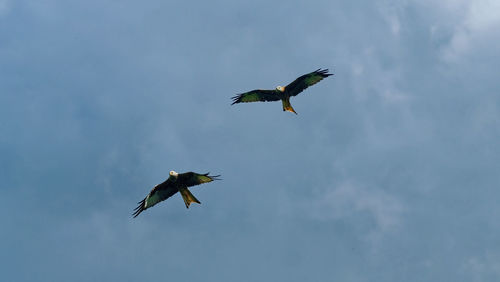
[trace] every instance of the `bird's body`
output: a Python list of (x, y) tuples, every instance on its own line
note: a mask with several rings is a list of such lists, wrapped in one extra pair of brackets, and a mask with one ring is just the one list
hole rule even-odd
[(291, 83), (284, 87), (280, 85), (273, 90), (262, 90), (258, 89), (236, 95), (237, 96), (232, 97), (233, 101), (232, 105), (237, 103), (256, 102), (278, 101), (282, 100), (283, 111), (288, 111), (297, 114), (290, 103), (290, 97), (297, 95), (307, 88), (317, 83), (327, 76), (333, 75), (328, 73), (328, 69), (323, 70), (319, 69), (317, 70), (299, 77)]
[(188, 209), (190, 205), (193, 202), (201, 204), (188, 189), (188, 187), (210, 182), (217, 179), (221, 175), (211, 176), (208, 173), (204, 174), (200, 174), (192, 172), (188, 172), (180, 174), (171, 170), (169, 178), (162, 183), (155, 186), (147, 196), (143, 200), (138, 203), (139, 204), (134, 211), (133, 216), (136, 217), (143, 211), (157, 204), (158, 203), (167, 199), (179, 191)]

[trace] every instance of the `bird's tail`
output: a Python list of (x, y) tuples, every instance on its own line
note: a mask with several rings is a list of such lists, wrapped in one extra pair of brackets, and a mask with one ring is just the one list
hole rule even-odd
[(291, 105), (289, 100), (289, 96), (288, 98), (282, 99), (283, 111), (287, 111), (297, 114)]
[(186, 208), (189, 208), (190, 204), (194, 202), (200, 204), (202, 203), (197, 199), (194, 196), (187, 188), (182, 188), (180, 189), (179, 190), (180, 194), (181, 194), (186, 206)]

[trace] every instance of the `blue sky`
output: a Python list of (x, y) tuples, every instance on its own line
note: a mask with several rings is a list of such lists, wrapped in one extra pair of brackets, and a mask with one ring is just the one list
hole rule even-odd
[[(0, 0), (0, 139), (1, 273), (5, 281), (161, 281), (497, 281), (500, 276), (499, 170), (500, 106), (498, 67), (500, 63), (500, 5), (494, 0), (396, 1), (193, 1), (22, 1)], [(131, 211), (154, 185), (163, 181), (170, 170), (221, 173), (224, 180), (191, 189), (202, 204), (186, 209), (179, 194), (132, 219)], [(328, 68), (335, 74), (290, 101), (299, 115), (282, 112), (279, 102), (230, 105), (232, 95), (257, 88), (271, 89), (318, 68)]]

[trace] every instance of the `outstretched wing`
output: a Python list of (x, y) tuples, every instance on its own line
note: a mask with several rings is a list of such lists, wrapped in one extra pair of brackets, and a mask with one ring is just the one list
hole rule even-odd
[(189, 187), (202, 184), (205, 183), (211, 182), (215, 180), (219, 180), (220, 175), (209, 175), (209, 173), (204, 174), (200, 174), (192, 172), (185, 172), (187, 173), (182, 173), (178, 175), (177, 181), (183, 185)]
[(178, 190), (170, 179), (168, 179), (162, 183), (155, 186), (151, 191), (143, 200), (138, 203), (139, 205), (134, 209), (133, 218), (137, 217), (141, 212), (157, 204), (158, 203), (167, 199), (173, 195), (178, 192)]
[(289, 84), (285, 87), (285, 91), (291, 96), (295, 96), (300, 93), (307, 88), (317, 83), (323, 79), (324, 78), (333, 75), (328, 73), (328, 69), (319, 69), (315, 71), (301, 76)]
[(231, 105), (238, 103), (253, 102), (259, 102), (276, 101), (280, 100), (280, 99), (276, 90), (253, 90), (248, 92), (239, 94), (231, 98), (233, 102)]

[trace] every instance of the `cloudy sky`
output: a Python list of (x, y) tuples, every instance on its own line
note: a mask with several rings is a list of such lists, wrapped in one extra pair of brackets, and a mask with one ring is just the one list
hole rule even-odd
[[(2, 280), (14, 281), (497, 281), (500, 276), (500, 148), (500, 103), (498, 69), (500, 62), (500, 3), (494, 0), (398, 1), (252, 1), (0, 0), (0, 221), (0, 264)], [(186, 209), (179, 194), (132, 219), (132, 210), (154, 185), (165, 180), (170, 170), (221, 173), (224, 180), (191, 189), (202, 204)], [(329, 68), (333, 75), (291, 100), (298, 115), (282, 112), (280, 103), (229, 104), (232, 95), (257, 88), (271, 89), (318, 68)]]

